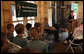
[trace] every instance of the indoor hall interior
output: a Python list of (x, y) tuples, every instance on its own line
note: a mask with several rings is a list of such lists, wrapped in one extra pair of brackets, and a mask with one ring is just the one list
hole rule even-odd
[[(83, 1), (1, 1), (1, 53), (83, 53), (83, 42), (79, 42), (83, 40)], [(80, 37), (77, 37), (77, 39), (74, 37), (78, 36)], [(76, 41), (77, 43), (73, 42)], [(71, 22), (70, 20), (71, 18)]]

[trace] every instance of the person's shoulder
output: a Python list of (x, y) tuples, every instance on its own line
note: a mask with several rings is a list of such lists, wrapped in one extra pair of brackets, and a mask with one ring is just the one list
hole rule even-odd
[(13, 40), (22, 40), (24, 38), (17, 36), (13, 38), (15, 39)]
[(14, 37), (13, 42), (16, 42), (19, 38), (18, 37)]
[(28, 42), (27, 46), (37, 45), (34, 43), (38, 43), (36, 42), (31, 40), (31, 41)]
[(44, 45), (45, 46), (49, 45), (45, 42), (43, 41), (41, 41), (39, 40), (40, 44)]
[(19, 37), (15, 37), (14, 40), (14, 42), (18, 42), (22, 43), (23, 41), (23, 44), (28, 42), (27, 41), (25, 38)]
[(35, 43), (44, 44), (46, 43), (40, 40), (34, 40), (29, 42), (30, 43)]
[(28, 42), (27, 41), (25, 38), (21, 37), (18, 39), (24, 42)]

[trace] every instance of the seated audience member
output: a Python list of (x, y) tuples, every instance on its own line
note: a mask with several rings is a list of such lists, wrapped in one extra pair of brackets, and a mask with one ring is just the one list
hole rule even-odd
[[(67, 42), (70, 38), (70, 40), (73, 40), (74, 37), (75, 39), (74, 43), (79, 43), (83, 41), (83, 21), (80, 22), (78, 19), (78, 25), (75, 29), (72, 35), (71, 33), (70, 36), (66, 39), (68, 40), (64, 42), (69, 43)], [(78, 37), (76, 39), (75, 37), (78, 35)]]
[(14, 25), (12, 24), (8, 24), (7, 27), (8, 33), (7, 34), (7, 38), (12, 42), (14, 38), (13, 31), (14, 33)]
[(44, 17), (43, 27), (44, 29), (48, 29), (52, 30), (56, 28), (53, 27), (50, 27), (48, 23), (48, 18), (46, 17)]
[[(75, 38), (75, 41), (73, 42), (78, 43), (79, 43), (83, 42), (83, 22), (79, 22), (78, 20), (78, 27), (76, 27), (72, 36), (72, 38)], [(78, 36), (78, 37), (75, 36), (79, 35)]]
[(29, 46), (30, 48), (39, 50), (39, 53), (48, 53), (48, 45), (44, 42), (40, 40), (39, 41), (40, 33), (40, 28), (41, 24), (39, 23), (35, 23), (34, 27), (35, 25), (35, 27), (31, 29), (31, 32), (30, 33), (32, 37), (32, 42), (31, 40), (28, 44), (28, 48)]
[(15, 44), (10, 42), (7, 38), (7, 37), (4, 32), (1, 32), (1, 53), (14, 53), (18, 50), (22, 48), (21, 47), (17, 45), (15, 45)]
[[(48, 23), (48, 18), (46, 17), (45, 16), (43, 24), (44, 32), (48, 33), (48, 37), (50, 33), (51, 34), (54, 34), (54, 37), (55, 41), (60, 41), (58, 40), (59, 36), (58, 30), (54, 27), (50, 27)], [(51, 38), (52, 38), (52, 37), (51, 36)]]
[(23, 38), (24, 30), (24, 25), (22, 24), (18, 24), (15, 26), (15, 30), (17, 34), (16, 38), (15, 36), (13, 42), (18, 45), (22, 47), (22, 48), (26, 46), (27, 44), (27, 40)]
[(32, 25), (29, 23), (26, 24), (27, 34), (27, 39), (30, 40), (31, 39), (30, 32)]

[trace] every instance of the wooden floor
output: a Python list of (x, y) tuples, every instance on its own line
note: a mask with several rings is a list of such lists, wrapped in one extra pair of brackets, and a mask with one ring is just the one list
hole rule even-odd
[[(73, 52), (70, 50), (67, 52), (66, 52), (67, 46), (68, 45), (66, 45), (61, 42), (58, 42), (54, 43), (54, 45), (53, 52), (51, 53), (71, 53)], [(81, 49), (77, 50), (75, 50), (75, 53), (83, 53), (79, 50)]]

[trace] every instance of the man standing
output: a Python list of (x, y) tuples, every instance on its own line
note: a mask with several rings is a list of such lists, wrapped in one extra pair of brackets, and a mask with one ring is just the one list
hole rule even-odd
[(71, 32), (72, 26), (72, 22), (74, 19), (74, 17), (73, 12), (75, 11), (71, 11), (69, 16), (68, 19), (68, 38)]

